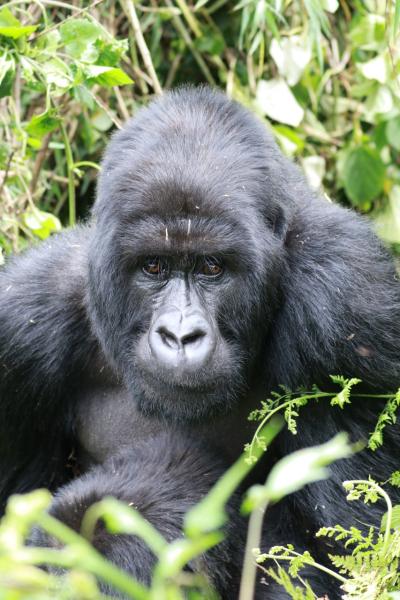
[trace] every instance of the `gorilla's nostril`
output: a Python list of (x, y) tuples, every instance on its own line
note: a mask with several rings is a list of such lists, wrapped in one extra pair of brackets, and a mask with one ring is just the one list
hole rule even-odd
[(164, 327), (157, 328), (157, 332), (160, 336), (162, 340), (165, 345), (172, 349), (178, 349), (179, 345), (179, 342), (176, 336), (170, 331)]
[(195, 331), (185, 335), (181, 337), (181, 343), (184, 345), (192, 344), (202, 339), (207, 334), (203, 331), (201, 330), (197, 330)]

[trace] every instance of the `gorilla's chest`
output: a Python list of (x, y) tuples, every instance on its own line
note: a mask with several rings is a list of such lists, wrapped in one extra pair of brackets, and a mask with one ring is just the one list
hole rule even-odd
[(79, 446), (78, 450), (80, 462), (84, 468), (96, 463), (101, 463), (112, 455), (140, 440), (146, 439), (168, 429), (177, 431), (182, 430), (197, 439), (213, 445), (216, 449), (224, 454), (229, 462), (235, 460), (242, 450), (245, 443), (250, 440), (254, 429), (254, 423), (250, 423), (246, 418), (252, 406), (246, 402), (227, 415), (212, 419), (206, 423), (191, 424), (187, 423), (178, 424), (143, 415), (137, 408), (133, 395), (110, 376), (94, 380), (90, 377), (80, 391), (75, 404), (77, 408), (76, 427), (76, 434)]

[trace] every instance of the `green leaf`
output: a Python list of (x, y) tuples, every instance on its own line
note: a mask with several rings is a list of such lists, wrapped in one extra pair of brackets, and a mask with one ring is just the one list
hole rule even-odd
[(268, 80), (259, 80), (257, 87), (256, 98), (256, 106), (263, 114), (279, 122), (296, 127), (300, 124), (304, 116), (304, 110), (297, 101), (291, 90), (285, 81), (279, 78)]
[(8, 8), (5, 8), (0, 11), (0, 36), (8, 37), (16, 39), (26, 36), (33, 32), (37, 29), (37, 26), (22, 26), (21, 22), (16, 18), (14, 16)]
[(86, 75), (91, 82), (95, 82), (108, 87), (115, 86), (131, 84), (134, 82), (122, 69), (118, 68), (97, 65), (93, 65), (86, 68), (85, 71)]
[(386, 29), (385, 18), (382, 16), (369, 13), (356, 21), (354, 27), (351, 28), (349, 36), (353, 46), (356, 49), (361, 48), (369, 50), (379, 50), (381, 47), (386, 46), (385, 29)]
[(13, 60), (6, 60), (4, 55), (0, 60), (0, 98), (12, 95), (12, 88), (15, 77), (15, 65)]
[(73, 78), (68, 66), (65, 62), (61, 61), (58, 57), (54, 57), (54, 58), (46, 61), (41, 66), (47, 85), (53, 85), (62, 90), (68, 89), (73, 83)]
[(215, 32), (211, 28), (207, 28), (207, 29), (203, 31), (203, 35), (195, 40), (194, 45), (199, 51), (203, 53), (207, 53), (213, 55), (221, 55), (224, 50), (226, 45), (223, 36)]
[(342, 410), (344, 407), (344, 405), (350, 403), (350, 396), (352, 387), (362, 382), (360, 379), (354, 378), (348, 379), (342, 376), (338, 375), (331, 375), (330, 377), (333, 382), (341, 386), (342, 390), (335, 396), (331, 400), (331, 406), (339, 406)]
[(272, 469), (264, 486), (258, 485), (252, 486), (249, 490), (242, 507), (247, 514), (267, 501), (276, 502), (285, 496), (298, 490), (308, 484), (329, 477), (327, 466), (336, 460), (347, 457), (352, 453), (352, 449), (348, 442), (347, 434), (342, 433), (337, 435), (327, 443), (321, 445), (303, 449), (295, 452), (281, 459)]
[(350, 151), (344, 164), (343, 173), (343, 182), (346, 193), (354, 205), (361, 205), (374, 199), (380, 194), (383, 188), (385, 173), (385, 167), (377, 151), (366, 146), (362, 147), (360, 146)]
[(38, 138), (42, 138), (43, 136), (57, 128), (59, 126), (61, 119), (59, 118), (54, 110), (50, 110), (38, 115), (34, 116), (29, 123), (25, 126), (26, 131), (32, 136)]
[(396, 150), (400, 151), (400, 116), (398, 116), (393, 119), (389, 120), (386, 125), (386, 136), (389, 143)]
[(400, 186), (394, 185), (390, 191), (386, 201), (379, 211), (377, 210), (374, 216), (374, 222), (377, 233), (381, 238), (390, 243), (400, 243)]
[(102, 37), (102, 28), (88, 19), (83, 18), (81, 19), (75, 19), (65, 22), (60, 28), (61, 39), (65, 47), (66, 52), (72, 57), (81, 61), (91, 63), (96, 61), (99, 52), (95, 45), (96, 40)]
[(47, 212), (41, 211), (35, 207), (24, 213), (22, 217), (24, 224), (38, 237), (42, 240), (48, 238), (50, 234), (61, 230), (61, 224), (58, 218), (52, 214)]
[(297, 84), (301, 77), (304, 70), (312, 58), (311, 48), (308, 39), (297, 35), (292, 36), (278, 41), (275, 37), (272, 41), (270, 47), (270, 53), (276, 65), (281, 76), (285, 78), (290, 87)]
[[(396, 529), (400, 530), (400, 505), (395, 505), (392, 510), (391, 529)], [(380, 527), (381, 531), (385, 531), (386, 526), (387, 522), (387, 513), (385, 513), (382, 518)]]
[(375, 80), (384, 85), (388, 80), (390, 73), (390, 66), (389, 69), (384, 55), (381, 54), (368, 61), (361, 63), (357, 63), (357, 67), (365, 78)]

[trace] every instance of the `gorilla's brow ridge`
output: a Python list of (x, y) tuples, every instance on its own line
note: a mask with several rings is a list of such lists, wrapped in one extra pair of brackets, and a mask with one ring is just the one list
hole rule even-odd
[(129, 224), (124, 223), (119, 233), (119, 237), (123, 253), (129, 256), (160, 255), (205, 254), (215, 254), (241, 261), (241, 257), (252, 257), (251, 248), (251, 242), (248, 238), (246, 229), (240, 224), (228, 218), (213, 219), (195, 216), (163, 219), (153, 216), (148, 216)]

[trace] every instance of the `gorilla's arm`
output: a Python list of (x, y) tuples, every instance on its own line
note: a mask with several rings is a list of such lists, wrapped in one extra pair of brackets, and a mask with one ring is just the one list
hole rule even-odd
[(19, 256), (10, 260), (0, 272), (0, 500), (2, 504), (10, 493), (25, 491), (42, 485), (52, 487), (60, 482), (70, 448), (66, 439), (70, 427), (73, 407), (71, 399), (79, 374), (84, 367), (95, 345), (86, 316), (84, 297), (86, 287), (86, 248), (90, 230), (83, 226), (57, 236)]
[[(170, 432), (151, 437), (112, 457), (102, 464), (93, 468), (86, 474), (61, 488), (56, 494), (50, 513), (79, 533), (85, 512), (94, 503), (108, 496), (112, 496), (129, 505), (133, 505), (169, 542), (182, 537), (182, 527), (185, 513), (203, 498), (226, 468), (221, 459), (196, 441), (177, 432)], [(225, 599), (229, 600), (237, 596), (246, 531), (246, 522), (239, 514), (239, 497), (235, 495), (227, 506), (231, 520), (227, 526), (225, 541), (189, 565), (190, 570), (202, 572)], [(110, 560), (145, 584), (150, 584), (156, 557), (141, 539), (132, 535), (115, 535), (108, 533), (103, 524), (98, 522), (92, 541), (95, 548)], [(50, 538), (39, 529), (35, 529), (30, 540), (31, 544), (42, 546), (59, 545), (54, 539)], [(103, 583), (102, 591), (114, 597), (119, 597), (113, 589)]]
[(370, 387), (393, 390), (400, 385), (400, 360), (399, 349), (400, 327), (400, 287), (393, 260), (372, 231), (369, 223), (353, 212), (311, 197), (310, 192), (304, 189), (305, 202), (301, 204), (290, 225), (286, 240), (287, 264), (282, 283), (284, 306), (275, 320), (271, 338), (270, 361), (272, 360), (275, 385), (283, 382), (290, 386), (314, 383), (329, 374), (340, 374), (359, 377)]
[[(284, 383), (293, 389), (315, 383), (322, 386), (329, 385), (328, 374), (337, 374), (360, 378), (363, 382), (355, 388), (352, 403), (343, 409), (329, 406), (329, 401), (314, 402), (300, 411), (297, 436), (287, 432), (280, 435), (277, 444), (281, 456), (300, 448), (324, 442), (340, 431), (348, 431), (353, 440), (367, 440), (385, 403), (384, 399), (368, 398), (368, 393), (395, 392), (400, 385), (400, 288), (393, 260), (373, 233), (367, 221), (340, 207), (311, 199), (301, 209), (292, 223), (287, 236), (287, 269), (283, 279), (284, 304), (275, 321), (267, 363), (273, 384)], [(319, 561), (327, 560), (326, 539), (313, 537), (318, 527), (339, 524), (345, 527), (362, 523), (379, 523), (384, 507), (380, 504), (347, 503), (342, 485), (344, 480), (374, 477), (378, 482), (386, 481), (392, 472), (399, 468), (398, 453), (400, 434), (398, 426), (387, 426), (384, 432), (384, 446), (375, 452), (367, 450), (332, 465), (330, 480), (308, 486), (300, 492), (287, 498), (267, 514), (264, 545), (297, 541), (299, 549), (308, 549)], [(315, 588), (322, 595), (328, 592), (332, 600), (339, 597), (337, 588), (329, 589), (326, 584)], [(338, 547), (330, 538), (328, 551), (343, 553), (343, 547)], [(391, 494), (394, 502), (399, 502), (399, 491), (392, 488)], [(357, 399), (357, 391), (366, 395)]]

